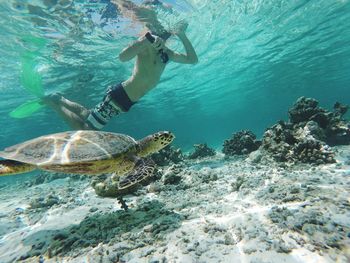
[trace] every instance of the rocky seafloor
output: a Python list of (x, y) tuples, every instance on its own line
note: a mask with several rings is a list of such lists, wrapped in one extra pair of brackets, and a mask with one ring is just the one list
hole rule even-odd
[(0, 204), (0, 262), (195, 262), (350, 262), (350, 146), (335, 147), (336, 162), (317, 166), (308, 164), (282, 165), (277, 163), (263, 164), (252, 162), (249, 157), (235, 157), (225, 158), (219, 154), (214, 156), (160, 167), (161, 178), (125, 198), (130, 208), (126, 213), (114, 199), (97, 197), (90, 185), (90, 178), (43, 174), (32, 179), (27, 176), (19, 184), (1, 185)]

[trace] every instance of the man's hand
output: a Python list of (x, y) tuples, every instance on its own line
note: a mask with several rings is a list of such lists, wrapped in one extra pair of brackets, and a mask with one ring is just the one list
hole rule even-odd
[(156, 12), (153, 10), (152, 9), (140, 6), (137, 6), (139, 7), (133, 9), (133, 11), (136, 17), (136, 19), (142, 22), (147, 23), (156, 23), (154, 22), (158, 20), (157, 19)]
[(184, 34), (188, 26), (188, 23), (184, 20), (182, 20), (180, 21), (174, 25), (174, 27), (172, 31), (173, 34), (177, 35)]
[(159, 51), (165, 48), (165, 43), (163, 39), (157, 36), (154, 36), (153, 34), (153, 36), (155, 39), (153, 43), (150, 44), (155, 48), (155, 49)]
[(186, 51), (186, 54), (183, 54), (175, 52), (171, 50), (167, 50), (167, 53), (170, 59), (171, 60), (178, 63), (189, 64), (195, 64), (198, 62), (198, 58), (196, 53), (191, 43), (185, 34), (188, 24), (186, 21), (182, 20), (175, 25), (172, 31), (172, 33), (178, 37), (182, 42)]

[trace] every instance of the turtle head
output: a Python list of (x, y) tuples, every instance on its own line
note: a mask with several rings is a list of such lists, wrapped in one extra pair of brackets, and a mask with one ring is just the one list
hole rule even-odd
[(139, 141), (139, 146), (140, 146), (138, 155), (141, 157), (144, 157), (159, 151), (168, 145), (174, 140), (175, 136), (171, 132), (167, 131), (162, 131), (148, 136)]

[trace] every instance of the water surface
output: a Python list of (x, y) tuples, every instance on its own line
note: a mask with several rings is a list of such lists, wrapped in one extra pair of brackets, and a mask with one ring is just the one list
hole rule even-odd
[[(206, 142), (218, 148), (233, 132), (242, 129), (251, 129), (260, 136), (266, 128), (278, 120), (287, 118), (287, 110), (300, 95), (317, 98), (322, 106), (331, 108), (335, 101), (350, 103), (350, 2), (346, 0), (294, 1), (231, 0), (209, 1), (197, 0), (183, 1), (166, 1), (176, 8), (178, 15), (160, 14), (161, 21), (167, 26), (185, 17), (189, 24), (187, 34), (199, 55), (199, 62), (196, 66), (171, 63), (167, 68), (159, 85), (142, 99), (130, 112), (116, 118), (105, 128), (110, 131), (127, 133), (138, 138), (158, 130), (172, 130), (177, 136), (176, 144), (188, 150), (195, 143)], [(55, 1), (11, 1), (0, 2), (0, 63), (1, 69), (0, 90), (1, 94), (0, 109), (0, 148), (37, 136), (69, 129), (55, 113), (48, 109), (38, 112), (30, 118), (18, 120), (7, 116), (11, 110), (34, 97), (24, 89), (20, 82), (21, 56), (24, 52), (34, 52), (38, 65), (38, 70), (43, 77), (44, 88), (47, 93), (59, 91), (69, 98), (90, 108), (100, 101), (107, 86), (125, 79), (130, 75), (134, 61), (122, 64), (118, 59), (118, 53), (138, 36), (140, 27), (121, 15), (109, 1), (75, 1), (59, 7)], [(169, 45), (179, 51), (184, 50), (175, 36), (169, 40)], [(32, 37), (45, 41), (34, 45)]]

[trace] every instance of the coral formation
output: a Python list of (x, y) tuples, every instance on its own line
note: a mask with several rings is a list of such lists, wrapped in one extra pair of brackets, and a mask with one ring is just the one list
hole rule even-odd
[(318, 125), (320, 129), (322, 129), (324, 134), (323, 138), (317, 138), (323, 140), (329, 145), (350, 144), (350, 123), (344, 120), (343, 117), (346, 113), (349, 107), (338, 102), (336, 102), (333, 108), (333, 112), (328, 111), (318, 106), (318, 102), (314, 99), (310, 98), (300, 97), (289, 111), (289, 117), (291, 123), (300, 127), (304, 127), (306, 123), (312, 121)]
[(169, 163), (174, 163), (176, 164), (181, 162), (184, 160), (184, 156), (180, 148), (176, 148), (172, 146), (169, 145), (161, 150), (159, 152), (152, 155), (151, 156), (151, 157), (157, 165), (161, 166), (165, 166), (171, 164)]
[(314, 99), (310, 98), (300, 97), (288, 112), (291, 123), (295, 124), (308, 121), (309, 120), (314, 116), (317, 114), (324, 114), (325, 112), (324, 110), (319, 107), (318, 108), (318, 103), (319, 102)]
[(230, 156), (234, 155), (238, 155), (249, 154), (249, 153), (258, 149), (261, 143), (261, 142), (256, 140), (256, 137), (251, 131), (247, 130), (243, 130), (233, 134), (232, 138), (229, 139), (224, 141), (223, 149), (222, 152), (226, 155)]
[(279, 123), (272, 126), (271, 128), (267, 129), (263, 136), (262, 144), (261, 148), (271, 155), (275, 161), (283, 162), (284, 161), (290, 161), (292, 158), (291, 154), (292, 146), (297, 142), (295, 137), (293, 135), (292, 125), (281, 121)]
[(188, 158), (191, 159), (203, 158), (204, 157), (213, 156), (216, 154), (215, 150), (209, 147), (208, 146), (205, 142), (204, 144), (196, 144), (194, 145), (195, 151), (190, 154), (189, 154)]
[(329, 146), (321, 142), (321, 141), (310, 138), (308, 138), (297, 143), (293, 148), (293, 153), (295, 158), (299, 161), (303, 163), (312, 163), (319, 164), (330, 163), (334, 163), (335, 161), (334, 157), (334, 153)]
[(290, 121), (288, 122), (281, 121), (265, 131), (263, 137), (261, 149), (275, 160), (281, 162), (297, 162), (317, 164), (331, 163), (335, 162), (334, 153), (328, 145), (350, 144), (350, 133), (349, 124), (342, 118), (349, 107), (337, 102), (334, 106), (334, 111), (330, 112), (318, 106), (318, 101), (311, 98), (300, 97), (288, 112)]

